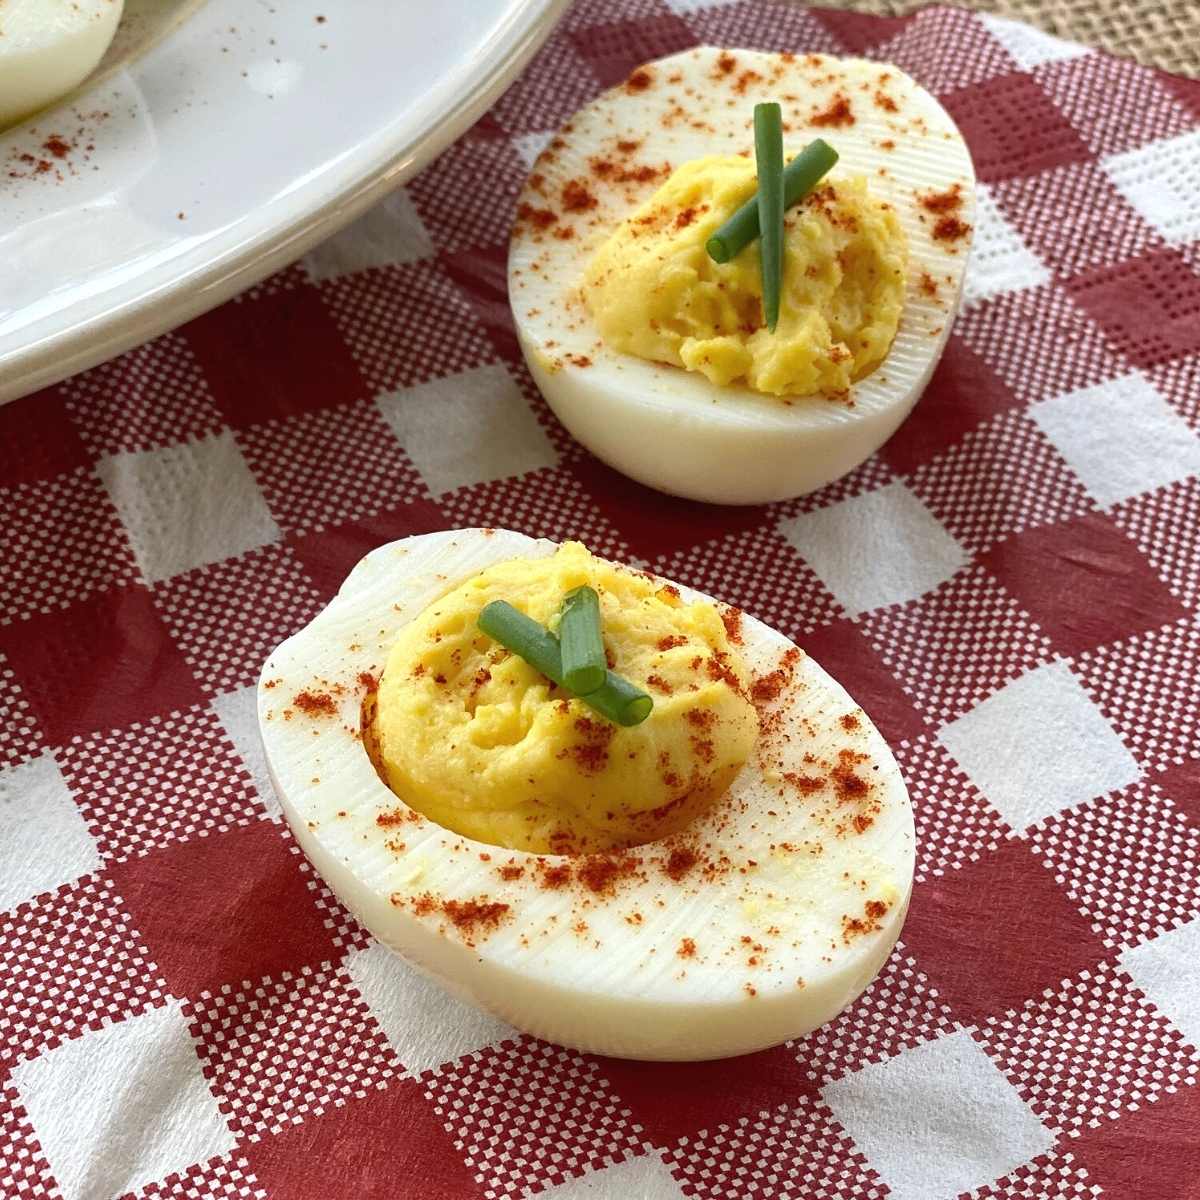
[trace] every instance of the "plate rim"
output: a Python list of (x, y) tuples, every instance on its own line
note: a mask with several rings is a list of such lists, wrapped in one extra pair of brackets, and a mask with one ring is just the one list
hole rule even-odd
[(320, 241), (340, 230), (424, 167), (475, 123), (518, 75), (557, 25), (571, 0), (520, 0), (485, 44), (485, 58), (476, 75), (453, 88), (451, 108), (427, 120), (400, 146), (392, 145), (386, 128), (375, 130), (349, 177), (332, 181), (307, 202), (245, 240), (226, 237), (226, 244), (201, 262), (177, 273), (169, 270), (170, 263), (157, 268), (170, 277), (151, 285), (132, 283), (101, 316), (84, 322), (70, 320), (71, 304), (64, 305), (57, 329), (0, 357), (0, 405), (14, 401), (96, 366), (199, 316), (298, 259)]

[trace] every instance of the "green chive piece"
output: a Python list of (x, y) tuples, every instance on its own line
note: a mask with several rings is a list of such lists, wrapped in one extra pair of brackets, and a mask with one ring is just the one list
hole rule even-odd
[[(790, 161), (784, 169), (784, 209), (790, 208), (803, 199), (832, 168), (839, 158), (837, 153), (824, 139), (816, 139)], [(710, 258), (719, 263), (729, 262), (744, 248), (760, 236), (758, 198), (756, 194), (740, 207), (716, 232), (707, 242), (706, 248)]]
[(770, 332), (774, 332), (778, 322), (781, 296), (784, 253), (784, 200), (782, 114), (778, 102), (756, 104), (754, 114), (756, 168), (758, 179), (758, 202), (760, 233), (760, 267), (765, 321)]
[(549, 631), (505, 601), (493, 601), (484, 607), (476, 621), (480, 630), (523, 659), (541, 673), (557, 684), (563, 685), (561, 656), (558, 642)]
[[(541, 625), (504, 601), (493, 601), (484, 607), (476, 621), (480, 630), (523, 659), (554, 683), (565, 687), (560, 646), (555, 637)], [(649, 695), (626, 680), (606, 670), (605, 680), (600, 687), (579, 698), (587, 705), (606, 719), (623, 726), (634, 726), (646, 719), (654, 705)]]
[(558, 632), (564, 682), (566, 687), (579, 696), (585, 696), (604, 685), (607, 672), (606, 658), (601, 631), (601, 620), (598, 594), (589, 586), (581, 586), (568, 593), (563, 602)]

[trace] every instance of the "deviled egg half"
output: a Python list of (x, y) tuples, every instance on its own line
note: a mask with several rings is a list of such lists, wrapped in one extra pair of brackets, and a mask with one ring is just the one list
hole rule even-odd
[[(650, 486), (685, 497), (720, 503), (762, 503), (803, 494), (847, 473), (878, 449), (913, 408), (940, 357), (958, 307), (974, 216), (974, 170), (964, 139), (938, 101), (898, 68), (864, 60), (701, 47), (648, 64), (575, 114), (539, 154), (521, 194), (510, 249), (507, 283), (517, 331), (531, 373), (552, 409), (576, 438), (613, 467)], [(837, 165), (785, 213), (781, 313), (773, 332), (764, 324), (758, 240), (721, 263), (705, 247), (731, 215), (757, 195), (753, 111), (760, 101), (780, 104), (787, 160), (819, 137), (837, 152)]]
[(121, 19), (124, 0), (4, 0), (0, 5), (0, 129), (62, 98), (93, 72), (111, 43)]
[[(357, 565), (327, 609), (270, 655), (258, 685), (260, 726), (272, 777), (297, 840), (328, 884), (376, 937), (455, 993), (530, 1034), (586, 1051), (643, 1059), (710, 1059), (750, 1052), (805, 1033), (833, 1017), (872, 981), (897, 939), (909, 901), (914, 857), (913, 818), (901, 774), (882, 736), (843, 689), (787, 638), (737, 610), (658, 577), (599, 559), (577, 543), (556, 544), (501, 530), (469, 529), (406, 538), (375, 550)], [(490, 606), (510, 607), (557, 647), (561, 605), (580, 588), (595, 594), (607, 682), (639, 697), (636, 718), (618, 715), (592, 691), (575, 695), (481, 628)]]

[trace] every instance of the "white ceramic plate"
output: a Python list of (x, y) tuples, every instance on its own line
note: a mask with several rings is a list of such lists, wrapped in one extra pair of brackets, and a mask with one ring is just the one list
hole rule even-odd
[[(89, 367), (202, 312), (293, 260), (424, 165), (480, 116), (531, 57), (565, 6), (565, 0), (362, 0), (333, 5), (324, 0), (207, 0), (157, 0), (157, 18), (113, 50), (94, 83), (68, 101), (0, 137), (0, 404)], [(72, 145), (60, 158), (43, 147), (53, 134)]]

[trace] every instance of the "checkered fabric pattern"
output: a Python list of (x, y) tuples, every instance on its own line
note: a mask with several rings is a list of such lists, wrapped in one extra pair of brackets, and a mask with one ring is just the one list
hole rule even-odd
[[(492, 111), (424, 173), (302, 261), (218, 310), (107, 365), (0, 410), (0, 1196), (17, 1200), (344, 1198), (669, 1197), (1182, 1199), (1200, 1196), (1200, 716), (1200, 88), (1000, 20), (940, 7), (892, 20), (755, 2), (584, 0)], [(270, 647), (311, 618), (362, 553), (386, 539), (471, 522), (567, 538), (714, 592), (791, 635), (852, 689), (895, 746), (913, 796), (919, 838), (916, 889), (902, 940), (878, 981), (844, 1015), (806, 1039), (722, 1064), (650, 1065), (591, 1057), (524, 1037), (445, 996), (368, 937), (312, 872), (280, 818), (257, 739), (252, 685)], [(900, 64), (939, 95), (965, 132), (980, 174), (979, 225), (964, 308), (936, 377), (910, 420), (871, 462), (819, 494), (763, 508), (708, 508), (644, 491), (588, 456), (551, 417), (521, 364), (507, 307), (504, 268), (508, 217), (521, 176), (557, 122), (641, 61), (698, 43), (866, 55)]]

